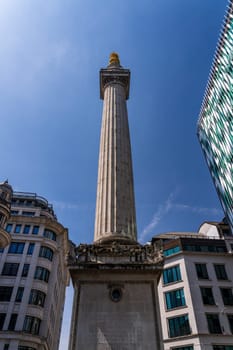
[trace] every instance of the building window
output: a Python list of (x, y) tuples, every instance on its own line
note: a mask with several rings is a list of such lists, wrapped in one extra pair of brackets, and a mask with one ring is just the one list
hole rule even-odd
[(169, 337), (176, 337), (186, 335), (191, 333), (190, 327), (189, 324), (188, 315), (184, 315), (182, 316), (176, 317), (168, 319), (169, 333)]
[(12, 228), (13, 225), (9, 223), (9, 224), (6, 225), (6, 230), (9, 234), (10, 232), (11, 234)]
[(233, 305), (233, 298), (232, 289), (230, 288), (220, 288), (221, 292), (224, 305)]
[(27, 277), (28, 275), (29, 270), (30, 266), (30, 264), (24, 264), (23, 267), (22, 273), (22, 277)]
[(14, 233), (18, 233), (16, 234), (20, 233), (21, 229), (22, 224), (21, 226), (21, 224), (16, 224), (15, 226)]
[(189, 346), (177, 347), (171, 349), (173, 350), (193, 350), (193, 345), (187, 345)]
[(25, 346), (18, 346), (18, 350), (36, 350), (36, 349), (31, 347)]
[(4, 346), (3, 350), (9, 350), (9, 344), (4, 344)]
[(24, 324), (23, 327), (23, 331), (34, 335), (38, 335), (39, 333), (40, 326), (41, 320), (39, 318), (30, 316), (25, 316)]
[(163, 283), (166, 284), (174, 282), (181, 281), (181, 276), (180, 269), (179, 265), (177, 265), (170, 268), (164, 270), (163, 273)]
[(34, 250), (35, 244), (36, 243), (30, 243), (28, 247), (27, 254), (28, 255), (32, 255)]
[(24, 216), (34, 216), (35, 214), (35, 212), (27, 211), (23, 211), (22, 214)]
[(20, 214), (19, 213), (19, 211), (17, 210), (11, 210), (11, 214), (12, 216)]
[(29, 234), (30, 230), (30, 225), (25, 225), (23, 231), (24, 234)]
[(200, 279), (209, 279), (208, 273), (207, 270), (206, 264), (202, 263), (203, 264), (198, 263), (196, 264), (195, 264), (197, 276)]
[(4, 323), (6, 317), (6, 313), (0, 313), (0, 329), (2, 332)]
[(167, 249), (163, 251), (164, 256), (168, 256), (172, 255), (181, 251), (180, 246), (177, 246), (173, 247), (169, 249)]
[(229, 314), (227, 315), (230, 328), (232, 335), (233, 333), (233, 314), (229, 315), (231, 314)]
[(0, 301), (10, 301), (13, 289), (13, 287), (4, 286), (0, 286)]
[(208, 287), (200, 287), (203, 303), (203, 304), (208, 305), (215, 305), (215, 302), (212, 291), (212, 288)]
[(8, 253), (17, 254), (23, 254), (23, 250), (24, 250), (25, 243), (19, 242), (12, 242), (10, 245), (8, 252)]
[(228, 277), (225, 269), (225, 265), (221, 264), (214, 264), (214, 267), (217, 279), (220, 280), (228, 280)]
[(24, 289), (24, 287), (18, 287), (17, 294), (16, 295), (15, 302), (21, 302), (23, 297)]
[(46, 229), (44, 231), (44, 235), (43, 233), (44, 237), (45, 237), (52, 240), (56, 241), (56, 235), (53, 231)]
[(209, 332), (213, 334), (221, 334), (222, 332), (219, 320), (219, 318), (218, 314), (206, 314), (208, 326)]
[(12, 314), (11, 315), (11, 316), (8, 327), (8, 330), (13, 331), (15, 330), (15, 326), (17, 321), (17, 316), (19, 315), (14, 313)]
[(44, 305), (46, 294), (44, 292), (34, 289), (32, 289), (30, 295), (29, 300), (29, 304), (37, 305), (43, 307)]
[(3, 269), (2, 271), (2, 275), (15, 276), (16, 276), (18, 271), (19, 265), (19, 263), (4, 263)]
[(34, 278), (37, 279), (47, 282), (48, 282), (50, 273), (46, 268), (39, 266), (37, 266), (36, 269), (35, 273)]
[(183, 289), (184, 288), (172, 291), (170, 291), (165, 293), (166, 306), (168, 310), (171, 309), (179, 307), (184, 306), (186, 305), (184, 293)]
[(213, 350), (233, 350), (233, 345), (213, 345)]
[(39, 226), (33, 226), (32, 233), (33, 234), (37, 235), (39, 232)]
[(41, 246), (40, 248), (39, 257), (42, 257), (47, 259), (51, 261), (52, 261), (53, 257), (53, 250), (45, 246)]

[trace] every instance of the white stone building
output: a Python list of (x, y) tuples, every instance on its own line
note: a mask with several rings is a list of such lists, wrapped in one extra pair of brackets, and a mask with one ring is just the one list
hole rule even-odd
[(11, 204), (11, 215), (5, 225), (5, 229), (11, 236), (11, 244), (1, 249), (0, 258), (0, 350), (58, 350), (59, 341), (66, 286), (68, 282), (68, 273), (65, 264), (65, 254), (68, 250), (68, 231), (57, 220), (52, 207), (45, 199), (32, 193), (13, 192)]
[(170, 233), (164, 234), (154, 237), (154, 240), (162, 239), (164, 246), (164, 255), (165, 259), (163, 273), (158, 286), (158, 291), (160, 307), (160, 313), (163, 336), (164, 350), (233, 350), (233, 295), (232, 291), (233, 287), (233, 237), (230, 233), (230, 229), (224, 222), (220, 223), (206, 223), (201, 225), (198, 233)]

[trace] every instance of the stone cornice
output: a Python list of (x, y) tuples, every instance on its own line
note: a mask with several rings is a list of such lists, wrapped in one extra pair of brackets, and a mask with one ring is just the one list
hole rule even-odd
[(112, 69), (106, 68), (108, 69), (101, 69), (100, 72), (100, 98), (104, 100), (104, 91), (106, 87), (110, 84), (118, 84), (122, 85), (125, 89), (126, 100), (127, 99), (129, 98), (130, 78), (130, 70), (121, 68), (116, 68)]

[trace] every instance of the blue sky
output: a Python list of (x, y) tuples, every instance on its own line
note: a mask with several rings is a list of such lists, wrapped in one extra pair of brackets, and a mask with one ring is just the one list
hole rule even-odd
[[(221, 220), (223, 214), (196, 136), (196, 124), (216, 45), (228, 0), (120, 0), (64, 0), (0, 0), (0, 99), (1, 133), (0, 141), (1, 179), (8, 179), (15, 190), (34, 192), (45, 197), (53, 204), (59, 220), (69, 229), (70, 238), (76, 243), (92, 241), (94, 221), (99, 142), (102, 110), (102, 102), (99, 98), (99, 69), (107, 65), (110, 52), (115, 51), (119, 53), (122, 65), (131, 70), (131, 87), (128, 108), (133, 160), (138, 233), (140, 242), (146, 242), (155, 234), (170, 231), (197, 231), (200, 224), (206, 220)], [(69, 287), (60, 349), (66, 350), (71, 309), (72, 291)]]

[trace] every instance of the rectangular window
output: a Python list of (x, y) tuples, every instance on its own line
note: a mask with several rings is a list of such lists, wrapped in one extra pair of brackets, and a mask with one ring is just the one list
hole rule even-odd
[(42, 257), (47, 259), (51, 261), (52, 261), (53, 257), (53, 250), (50, 248), (45, 246), (41, 246), (40, 248), (39, 257)]
[(197, 276), (200, 279), (209, 279), (208, 273), (207, 270), (206, 264), (202, 263), (203, 264), (198, 263), (196, 264), (195, 264)]
[(25, 225), (23, 231), (24, 234), (29, 234), (30, 230), (30, 225)]
[(22, 277), (27, 277), (28, 275), (29, 270), (30, 266), (30, 264), (24, 264), (23, 267), (22, 273)]
[(24, 287), (18, 287), (17, 294), (16, 295), (15, 302), (21, 302), (23, 297), (24, 289)]
[(13, 331), (15, 330), (15, 326), (17, 321), (17, 317), (18, 315), (13, 313), (12, 315), (11, 313), (11, 316), (8, 327), (8, 330)]
[(27, 211), (23, 211), (22, 214), (24, 216), (34, 216), (35, 214), (35, 212)]
[(15, 226), (14, 233), (20, 233), (21, 229), (22, 224), (21, 226), (21, 224), (16, 224)]
[(0, 286), (0, 301), (10, 301), (13, 289), (13, 287), (4, 286)]
[(180, 246), (177, 246), (173, 247), (169, 249), (164, 250), (163, 252), (164, 256), (169, 256), (177, 253), (181, 251)]
[(170, 291), (165, 293), (166, 306), (168, 310), (179, 307), (184, 306), (186, 305), (185, 300), (183, 288), (178, 290)]
[(213, 350), (233, 350), (233, 345), (213, 345)]
[(9, 344), (4, 344), (4, 346), (3, 350), (9, 350)]
[(232, 289), (230, 288), (220, 288), (221, 292), (224, 305), (233, 305), (233, 298)]
[(215, 302), (212, 291), (212, 288), (208, 287), (200, 287), (203, 303), (203, 304), (208, 305), (215, 305)]
[(176, 317), (168, 319), (169, 333), (169, 337), (176, 337), (186, 335), (191, 333), (190, 327), (189, 324), (188, 315), (184, 315), (182, 316)]
[(2, 271), (2, 275), (15, 276), (16, 276), (18, 271), (19, 265), (19, 263), (4, 263), (3, 269)]
[(8, 253), (15, 254), (23, 254), (23, 250), (24, 250), (25, 243), (19, 242), (12, 242), (10, 245), (8, 252)]
[(31, 347), (25, 346), (18, 346), (18, 350), (36, 350), (36, 349)]
[(11, 234), (12, 228), (13, 225), (9, 223), (9, 224), (6, 225), (6, 230), (9, 234), (10, 232)]
[(40, 325), (41, 321), (39, 318), (30, 316), (25, 316), (24, 324), (23, 327), (23, 331), (31, 334), (35, 335), (39, 334)]
[(32, 234), (33, 234), (37, 235), (39, 232), (39, 226), (33, 226)]
[(193, 348), (194, 350), (193, 345), (187, 345), (189, 346), (177, 347), (171, 349), (173, 350), (193, 350)]
[(177, 265), (170, 268), (165, 269), (163, 272), (163, 283), (166, 284), (174, 282), (181, 281), (181, 276), (180, 269), (179, 265)]
[(219, 318), (218, 314), (206, 314), (207, 321), (208, 325), (209, 332), (213, 334), (221, 334), (222, 332), (219, 320)]
[(34, 243), (30, 243), (28, 247), (27, 255), (32, 255), (33, 253), (35, 244)]
[(225, 265), (221, 264), (214, 264), (214, 267), (217, 279), (220, 280), (228, 280), (228, 277), (225, 269)]
[(39, 266), (37, 266), (35, 272), (34, 279), (38, 279), (43, 281), (48, 282), (50, 273), (50, 271), (43, 267)]
[(6, 313), (0, 313), (0, 331), (4, 330), (3, 329), (4, 323), (6, 317)]
[(227, 315), (230, 328), (232, 335), (233, 333), (233, 315), (231, 314), (232, 315), (229, 314)]
[(44, 292), (34, 289), (32, 289), (30, 295), (29, 300), (29, 304), (37, 305), (43, 307), (44, 305), (46, 294)]
[(44, 237), (45, 237), (52, 240), (56, 241), (56, 235), (53, 231), (46, 229), (44, 231), (44, 235), (43, 233)]

